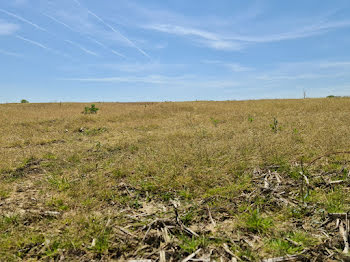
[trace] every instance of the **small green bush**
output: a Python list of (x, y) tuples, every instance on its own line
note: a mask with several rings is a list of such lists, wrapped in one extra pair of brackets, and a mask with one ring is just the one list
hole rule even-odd
[(274, 133), (277, 133), (278, 129), (279, 131), (278, 125), (278, 121), (275, 117), (272, 124), (270, 124), (270, 126), (271, 128)]
[(84, 114), (96, 114), (99, 109), (99, 108), (96, 107), (95, 104), (93, 104), (89, 107), (85, 107), (83, 113)]
[(25, 99), (23, 99), (22, 98), (21, 103), (29, 103), (29, 101)]

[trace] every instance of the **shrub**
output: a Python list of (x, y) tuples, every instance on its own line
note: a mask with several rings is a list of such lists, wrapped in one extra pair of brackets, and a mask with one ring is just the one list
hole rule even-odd
[(100, 108), (95, 107), (95, 104), (93, 104), (89, 107), (85, 107), (83, 113), (86, 114), (96, 114), (99, 109)]
[(272, 124), (270, 124), (270, 126), (271, 128), (274, 133), (277, 133), (278, 129), (278, 121), (275, 117)]
[(25, 99), (23, 99), (22, 98), (21, 103), (29, 103), (29, 101)]

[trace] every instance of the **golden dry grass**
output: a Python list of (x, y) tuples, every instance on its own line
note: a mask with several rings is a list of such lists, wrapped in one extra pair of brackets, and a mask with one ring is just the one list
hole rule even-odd
[[(221, 248), (225, 242), (235, 255), (242, 260), (253, 260), (265, 257), (296, 253), (320, 244), (325, 238), (310, 221), (315, 219), (321, 223), (328, 212), (347, 212), (349, 208), (348, 154), (330, 155), (308, 165), (313, 159), (331, 152), (349, 151), (350, 147), (350, 98), (330, 98), (324, 99), (162, 103), (96, 103), (100, 111), (95, 115), (82, 115), (85, 104), (75, 103), (51, 104), (0, 104), (0, 172), (0, 260), (79, 259), (120, 260), (134, 258), (157, 258), (161, 249), (166, 250), (166, 258), (177, 260), (185, 257), (201, 247), (203, 253), (215, 248), (214, 258), (231, 256)], [(153, 236), (158, 230), (153, 228), (146, 234), (148, 225), (157, 218), (167, 219), (174, 218), (172, 200), (181, 202), (179, 209), (182, 221), (201, 236), (192, 238), (180, 231), (171, 232), (171, 250), (164, 247), (162, 238)], [(269, 171), (278, 173), (291, 196), (284, 196), (291, 204), (278, 206), (270, 192), (254, 196), (255, 189), (261, 186), (259, 178)], [(216, 223), (216, 228), (209, 228), (208, 206)], [(311, 186), (305, 186), (300, 171), (309, 177)], [(330, 187), (327, 179), (344, 180), (339, 184)], [(137, 250), (143, 246), (142, 239), (145, 235), (148, 248)], [(334, 244), (336, 250), (342, 249), (342, 243)], [(274, 117), (279, 122), (273, 130)], [(120, 228), (127, 229), (129, 233), (121, 232)]]

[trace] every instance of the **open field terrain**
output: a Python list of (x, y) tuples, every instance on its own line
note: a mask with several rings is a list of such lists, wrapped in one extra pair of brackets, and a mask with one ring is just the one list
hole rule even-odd
[(337, 261), (348, 258), (345, 252), (349, 226), (347, 216), (350, 205), (350, 153), (350, 98), (328, 98), (324, 99), (164, 103), (95, 103), (99, 110), (97, 114), (85, 115), (81, 113), (87, 104), (0, 104), (0, 261), (19, 261), (51, 260), (72, 261), (149, 259), (161, 261), (179, 261), (191, 255), (193, 259), (225, 261), (252, 261), (289, 255), (300, 261)]

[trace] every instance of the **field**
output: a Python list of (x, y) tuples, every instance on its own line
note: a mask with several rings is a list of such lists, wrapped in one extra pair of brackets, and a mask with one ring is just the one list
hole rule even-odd
[(350, 205), (350, 98), (326, 98), (320, 99), (207, 102), (121, 103), (95, 103), (99, 110), (97, 114), (82, 114), (84, 107), (91, 104), (72, 103), (32, 104), (0, 104), (0, 261), (18, 261), (53, 260), (72, 261), (150, 259), (161, 261), (179, 261), (189, 256), (197, 261), (250, 261), (294, 255), (294, 260), (334, 261), (348, 258), (345, 251), (349, 228), (347, 216)]

